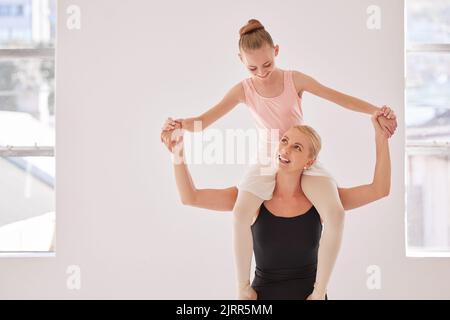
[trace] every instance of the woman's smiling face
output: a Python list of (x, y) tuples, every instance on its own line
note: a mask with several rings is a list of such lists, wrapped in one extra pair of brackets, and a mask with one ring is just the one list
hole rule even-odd
[(251, 74), (261, 81), (267, 81), (270, 77), (272, 73), (275, 69), (275, 58), (278, 54), (279, 48), (277, 44), (274, 49), (270, 45), (265, 45), (259, 49), (250, 51), (246, 51), (240, 50), (239, 56), (241, 60), (247, 68)]
[(314, 163), (315, 159), (311, 158), (311, 142), (309, 137), (305, 133), (301, 132), (294, 127), (288, 130), (282, 137), (279, 142), (278, 153), (277, 157), (279, 170), (296, 171), (302, 171), (305, 167), (308, 168)]

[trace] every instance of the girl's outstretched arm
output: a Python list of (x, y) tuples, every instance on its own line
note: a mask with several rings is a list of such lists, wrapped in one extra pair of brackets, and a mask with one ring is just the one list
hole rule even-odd
[(390, 191), (391, 171), (391, 167), (389, 149), (389, 142), (377, 120), (381, 116), (379, 112), (375, 112), (371, 119), (375, 130), (376, 154), (376, 162), (373, 179), (372, 183), (348, 188), (338, 188), (339, 195), (343, 206), (345, 210), (349, 210), (357, 208), (380, 199), (389, 195)]
[(219, 211), (232, 211), (237, 197), (237, 188), (233, 187), (222, 189), (197, 189), (193, 181), (185, 161), (184, 152), (184, 146), (182, 136), (182, 130), (177, 129), (170, 131), (163, 131), (161, 135), (161, 139), (172, 153), (173, 169), (174, 174), (179, 195), (182, 203), (186, 205)]
[(305, 74), (298, 71), (294, 71), (293, 74), (295, 84), (300, 90), (309, 92), (317, 96), (337, 104), (350, 110), (365, 113), (370, 115), (377, 111), (383, 110), (386, 117), (382, 119), (380, 124), (383, 129), (384, 130), (391, 135), (393, 135), (397, 126), (396, 117), (392, 109), (388, 108), (380, 108), (360, 99), (335, 90), (322, 84), (313, 78)]
[(204, 130), (205, 129), (232, 110), (235, 106), (244, 101), (245, 93), (242, 84), (239, 82), (228, 91), (221, 101), (211, 108), (199, 116), (190, 118), (173, 120), (172, 118), (168, 118), (162, 130), (168, 130), (175, 129), (177, 123), (181, 124), (182, 128), (186, 130), (191, 132)]

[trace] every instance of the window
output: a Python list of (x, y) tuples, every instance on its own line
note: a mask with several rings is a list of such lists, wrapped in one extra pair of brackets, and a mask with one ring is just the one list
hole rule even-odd
[(55, 139), (54, 76), (54, 64), (56, 0), (0, 0), (0, 251), (1, 255), (39, 252), (52, 252), (54, 248), (55, 215), (54, 194), (55, 167), (54, 148)]
[(408, 256), (429, 256), (433, 257), (450, 256), (450, 0), (406, 0), (405, 64), (406, 78), (406, 168), (406, 247)]
[(1, 4), (3, 5), (0, 5), (0, 16), (21, 16), (23, 13), (23, 6), (21, 5)]

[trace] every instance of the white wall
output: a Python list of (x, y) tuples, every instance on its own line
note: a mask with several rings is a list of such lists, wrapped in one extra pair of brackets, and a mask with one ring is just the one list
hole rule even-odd
[[(0, 259), (0, 298), (146, 298), (153, 299), (176, 298), (234, 298), (234, 279), (231, 241), (231, 215), (181, 206), (178, 200), (168, 155), (159, 141), (159, 130), (166, 116), (185, 117), (198, 114), (217, 102), (231, 86), (249, 75), (237, 56), (238, 28), (253, 16), (262, 21), (280, 46), (278, 67), (303, 71), (327, 85), (379, 105), (390, 104), (396, 111), (400, 124), (395, 137), (391, 140), (392, 160), (392, 191), (389, 198), (348, 213), (344, 243), (329, 289), (330, 299), (450, 298), (450, 261), (446, 259), (413, 259), (405, 257), (404, 230), (403, 25), (403, 1), (382, 0), (372, 1), (365, 0), (271, 1), (181, 1), (59, 0), (58, 4), (57, 67), (57, 169), (57, 256), (53, 258)], [(322, 160), (343, 186), (367, 183), (371, 179), (374, 162), (373, 132), (368, 116), (351, 112), (306, 94), (303, 106), (306, 120), (319, 131), (324, 141)], [(245, 168), (237, 166), (192, 166), (192, 175), (199, 186), (230, 186), (239, 180)], [(217, 124), (215, 128), (247, 128), (253, 125), (246, 106), (242, 105)], [(73, 3), (82, 9), (82, 30), (71, 31), (66, 28), (66, 8)], [(382, 9), (382, 29), (377, 31), (366, 29), (366, 8), (374, 3)], [(79, 264), (82, 274), (81, 291), (71, 291), (66, 288), (66, 267)], [(381, 266), (382, 290), (368, 290), (366, 268), (370, 265)]]

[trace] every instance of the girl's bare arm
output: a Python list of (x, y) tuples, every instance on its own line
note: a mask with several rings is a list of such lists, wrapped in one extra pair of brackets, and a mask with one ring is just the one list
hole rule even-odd
[[(322, 84), (312, 77), (298, 71), (294, 71), (293, 74), (296, 85), (301, 91), (305, 91), (332, 102), (347, 109), (358, 112), (369, 114), (371, 114), (382, 109), (369, 103), (369, 102), (363, 100), (346, 94), (333, 89)], [(380, 120), (380, 124), (385, 131), (391, 135), (393, 135), (396, 129), (397, 125), (395, 113), (388, 107), (385, 114), (386, 118)]]
[(190, 118), (173, 120), (172, 118), (169, 118), (162, 130), (170, 130), (175, 128), (177, 122), (181, 124), (182, 128), (188, 131), (192, 132), (197, 131), (201, 131), (205, 129), (232, 110), (235, 106), (244, 101), (245, 94), (242, 84), (239, 82), (228, 91), (221, 101), (199, 116)]

